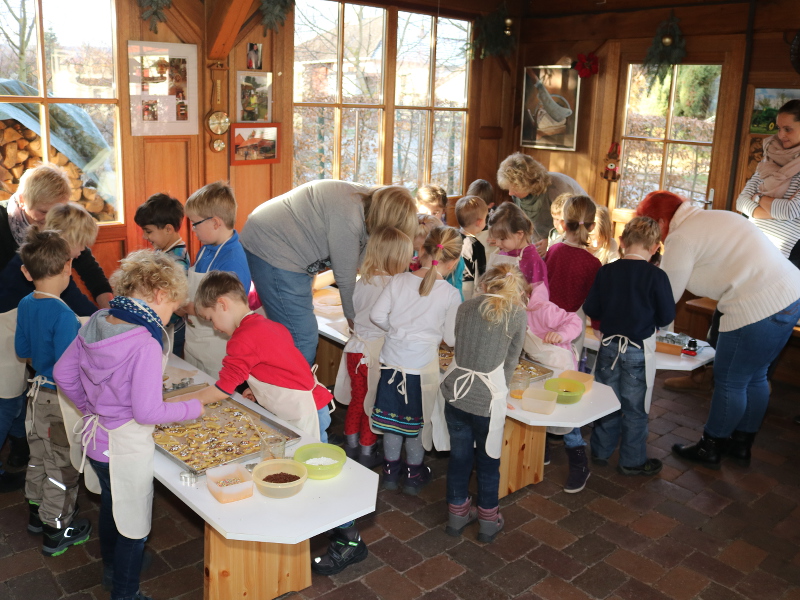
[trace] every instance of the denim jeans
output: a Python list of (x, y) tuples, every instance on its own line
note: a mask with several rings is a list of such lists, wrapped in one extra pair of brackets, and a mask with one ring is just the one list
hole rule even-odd
[(313, 310), (312, 284), (314, 279), (307, 274), (288, 271), (274, 267), (259, 257), (245, 250), (245, 253), (253, 282), (269, 319), (282, 324), (289, 330), (297, 347), (311, 367), (315, 362), (318, 339), (318, 326)]
[(26, 437), (25, 427), (26, 407), (26, 391), (23, 394), (14, 398), (0, 398), (0, 448), (5, 442), (7, 436), (22, 438)]
[(714, 371), (715, 386), (708, 419), (704, 429), (711, 437), (728, 438), (733, 431), (756, 433), (759, 429), (769, 402), (769, 388), (767, 380), (767, 371), (770, 364), (778, 355), (788, 340), (800, 314), (800, 300), (797, 300), (783, 310), (757, 322), (729, 332), (720, 332), (716, 348)]
[(499, 470), (500, 461), (486, 455), (485, 446), (489, 428), (489, 417), (476, 416), (454, 407), (448, 402), (445, 406), (445, 417), (450, 437), (451, 451), (448, 465), (446, 498), (449, 504), (460, 505), (467, 501), (469, 483), (474, 463), (477, 462), (478, 507), (485, 509), (492, 509), (498, 506), (498, 493), (500, 477)]
[(331, 425), (331, 418), (329, 410), (329, 404), (317, 410), (320, 430), (320, 441), (324, 443), (328, 442), (327, 428)]
[(586, 443), (582, 436), (580, 428), (576, 427), (566, 434), (565, 433), (563, 437), (566, 448), (574, 448), (584, 446), (586, 446)]
[(607, 460), (619, 444), (620, 448), (619, 465), (626, 467), (638, 467), (647, 461), (646, 446), (648, 434), (648, 415), (645, 411), (644, 403), (647, 387), (645, 376), (645, 363), (644, 350), (628, 345), (626, 353), (620, 354), (613, 371), (611, 367), (617, 355), (617, 344), (600, 347), (595, 372), (596, 381), (611, 386), (621, 404), (621, 409), (595, 421), (591, 439), (591, 451), (594, 456)]
[(112, 509), (112, 496), (110, 480), (109, 463), (100, 462), (89, 458), (90, 462), (98, 476), (101, 489), (101, 499), (99, 515), (99, 535), (104, 569), (113, 571), (113, 586), (111, 596), (111, 600), (126, 600), (135, 596), (139, 590), (140, 574), (146, 538), (138, 539), (129, 539), (118, 532), (114, 519)]

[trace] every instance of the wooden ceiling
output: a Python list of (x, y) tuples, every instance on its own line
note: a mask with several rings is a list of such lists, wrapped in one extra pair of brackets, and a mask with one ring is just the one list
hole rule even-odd
[[(525, 7), (525, 17), (548, 17), (565, 16), (581, 14), (604, 14), (617, 12), (621, 13), (664, 8), (668, 9), (672, 8), (714, 6), (733, 4), (747, 4), (749, 0), (592, 0), (563, 0), (559, 2), (554, 2), (543, 0), (528, 0)], [(768, 4), (768, 1), (760, 1), (760, 4)]]

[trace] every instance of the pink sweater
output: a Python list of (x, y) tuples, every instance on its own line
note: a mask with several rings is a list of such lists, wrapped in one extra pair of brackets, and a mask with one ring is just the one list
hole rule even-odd
[(563, 338), (561, 343), (554, 345), (570, 350), (572, 340), (579, 336), (583, 330), (581, 321), (576, 313), (565, 311), (549, 301), (546, 287), (541, 283), (536, 283), (533, 287), (527, 313), (528, 329), (535, 335), (543, 339), (547, 333), (552, 332), (560, 334)]

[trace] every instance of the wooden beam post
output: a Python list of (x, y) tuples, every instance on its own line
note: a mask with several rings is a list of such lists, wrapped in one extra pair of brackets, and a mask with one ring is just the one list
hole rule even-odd
[(226, 60), (234, 45), (240, 30), (250, 14), (252, 5), (258, 4), (258, 0), (217, 0), (210, 12), (206, 27), (207, 36), (208, 60)]

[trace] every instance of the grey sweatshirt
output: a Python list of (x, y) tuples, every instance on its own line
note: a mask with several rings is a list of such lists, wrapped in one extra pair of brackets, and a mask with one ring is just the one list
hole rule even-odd
[(300, 186), (257, 207), (249, 216), (240, 234), (240, 240), (245, 249), (277, 268), (293, 272), (314, 274), (318, 269), (313, 266), (319, 262), (329, 260), (340, 291), (344, 315), (352, 320), (355, 315), (352, 299), (357, 271), (367, 239), (363, 206), (360, 194), (368, 192), (369, 188), (360, 184), (331, 180), (316, 180)]
[(550, 172), (551, 183), (545, 193), (539, 196), (530, 195), (525, 198), (512, 197), (517, 205), (521, 207), (534, 224), (536, 238), (546, 240), (553, 225), (550, 207), (555, 198), (564, 193), (569, 193), (573, 195), (586, 195), (585, 191), (575, 180), (568, 176), (560, 173)]
[[(456, 314), (454, 358), (459, 367), (487, 373), (492, 371), (503, 363), (506, 383), (508, 384), (518, 363), (523, 346), (527, 326), (526, 311), (521, 307), (517, 307), (509, 317), (507, 323), (492, 324), (484, 319), (479, 310), (484, 297), (481, 295), (462, 303)], [(476, 378), (466, 396), (451, 404), (455, 407), (474, 415), (488, 417), (490, 412), (491, 395), (488, 388), (483, 382)], [(455, 379), (464, 373), (456, 369), (441, 384), (440, 388), (444, 397), (448, 402), (454, 398)]]

